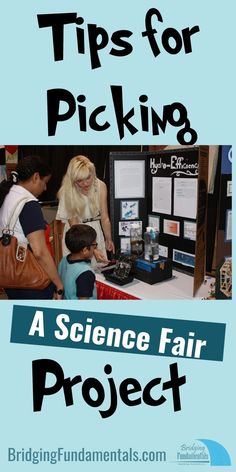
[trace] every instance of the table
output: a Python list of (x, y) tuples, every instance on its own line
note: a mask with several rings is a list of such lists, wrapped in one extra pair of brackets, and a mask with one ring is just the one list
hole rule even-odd
[(96, 273), (96, 279), (98, 295), (98, 299), (112, 299), (117, 300), (124, 299), (122, 300), (135, 299), (160, 299), (176, 300), (193, 299), (201, 299), (209, 297), (210, 285), (215, 279), (211, 277), (207, 277), (195, 296), (193, 298), (193, 277), (175, 270), (173, 270), (173, 278), (151, 285), (135, 279), (131, 283), (124, 286), (119, 286), (109, 281), (106, 281), (104, 275), (100, 273)]

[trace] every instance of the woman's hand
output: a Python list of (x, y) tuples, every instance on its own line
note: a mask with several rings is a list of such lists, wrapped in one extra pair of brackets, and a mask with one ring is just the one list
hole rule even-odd
[(94, 255), (98, 263), (99, 262), (108, 262), (108, 259), (107, 258), (101, 250), (97, 249), (94, 250)]
[(105, 243), (106, 249), (114, 254), (115, 252), (115, 248), (114, 244), (112, 240), (106, 240)]

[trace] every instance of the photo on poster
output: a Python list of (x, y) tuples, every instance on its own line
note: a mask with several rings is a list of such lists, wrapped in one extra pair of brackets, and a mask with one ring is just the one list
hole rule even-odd
[(184, 233), (183, 237), (186, 239), (193, 240), (191, 241), (196, 241), (196, 222), (188, 221), (189, 220), (184, 220)]
[(116, 160), (114, 163), (114, 169), (115, 191), (115, 198), (121, 199), (124, 198), (145, 198), (145, 160)]
[(197, 208), (197, 198), (198, 180), (195, 178), (174, 178), (174, 215), (177, 216), (194, 219), (196, 218)]
[(156, 230), (159, 231), (160, 231), (160, 218), (159, 216), (149, 215), (148, 216), (148, 226), (151, 227), (158, 229)]
[(171, 201), (172, 185), (172, 181), (170, 177), (153, 177), (152, 180), (152, 211), (154, 212), (167, 214), (171, 214)]
[(125, 254), (129, 254), (131, 251), (131, 243), (130, 238), (127, 238), (124, 237), (120, 238), (120, 249), (121, 253)]
[(159, 256), (166, 257), (167, 259), (168, 255), (168, 247), (161, 245), (159, 245)]
[(232, 197), (232, 181), (227, 181), (227, 197)]
[(195, 268), (195, 256), (192, 254), (182, 251), (174, 249), (173, 250), (173, 261), (180, 264), (191, 267)]
[(130, 201), (124, 200), (126, 201), (121, 201), (121, 219), (124, 220), (131, 220), (138, 219), (139, 217), (139, 201), (137, 200)]
[(226, 224), (225, 229), (226, 227), (225, 234), (225, 241), (228, 242), (232, 241), (232, 210), (230, 209), (228, 209), (226, 213)]
[[(120, 221), (119, 224), (119, 236), (131, 237), (130, 236), (130, 230), (133, 222), (131, 221)], [(142, 231), (142, 221), (135, 221), (135, 225), (138, 225), (140, 229), (141, 233)]]
[(164, 219), (163, 226), (163, 233), (164, 233), (168, 234), (172, 236), (175, 236), (179, 237), (180, 235), (180, 222), (178, 221)]

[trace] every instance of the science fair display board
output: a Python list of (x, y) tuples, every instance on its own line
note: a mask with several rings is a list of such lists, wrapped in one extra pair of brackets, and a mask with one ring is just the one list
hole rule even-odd
[(215, 253), (216, 275), (216, 299), (232, 299), (232, 146), (225, 145), (220, 147), (221, 167), (220, 177), (219, 194), (218, 217), (217, 221)]
[(139, 222), (143, 233), (146, 226), (153, 226), (159, 230), (160, 255), (173, 259), (173, 267), (194, 276), (193, 289), (194, 295), (203, 281), (205, 272), (206, 211), (207, 199), (208, 158), (208, 146), (201, 146), (192, 148), (184, 148), (155, 152), (129, 153), (110, 153), (110, 194), (112, 227), (116, 248), (124, 253), (130, 253), (130, 225), (134, 222)]
[(230, 257), (232, 253), (232, 146), (226, 145), (221, 147), (220, 151), (221, 157), (221, 170), (220, 179), (219, 202), (219, 208), (217, 224), (216, 245), (216, 265), (222, 262), (225, 257)]

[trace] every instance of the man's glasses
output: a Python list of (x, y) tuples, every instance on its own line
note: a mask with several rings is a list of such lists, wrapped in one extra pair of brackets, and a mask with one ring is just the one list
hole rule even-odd
[(94, 246), (95, 250), (98, 246), (98, 243), (93, 243), (89, 246)]

